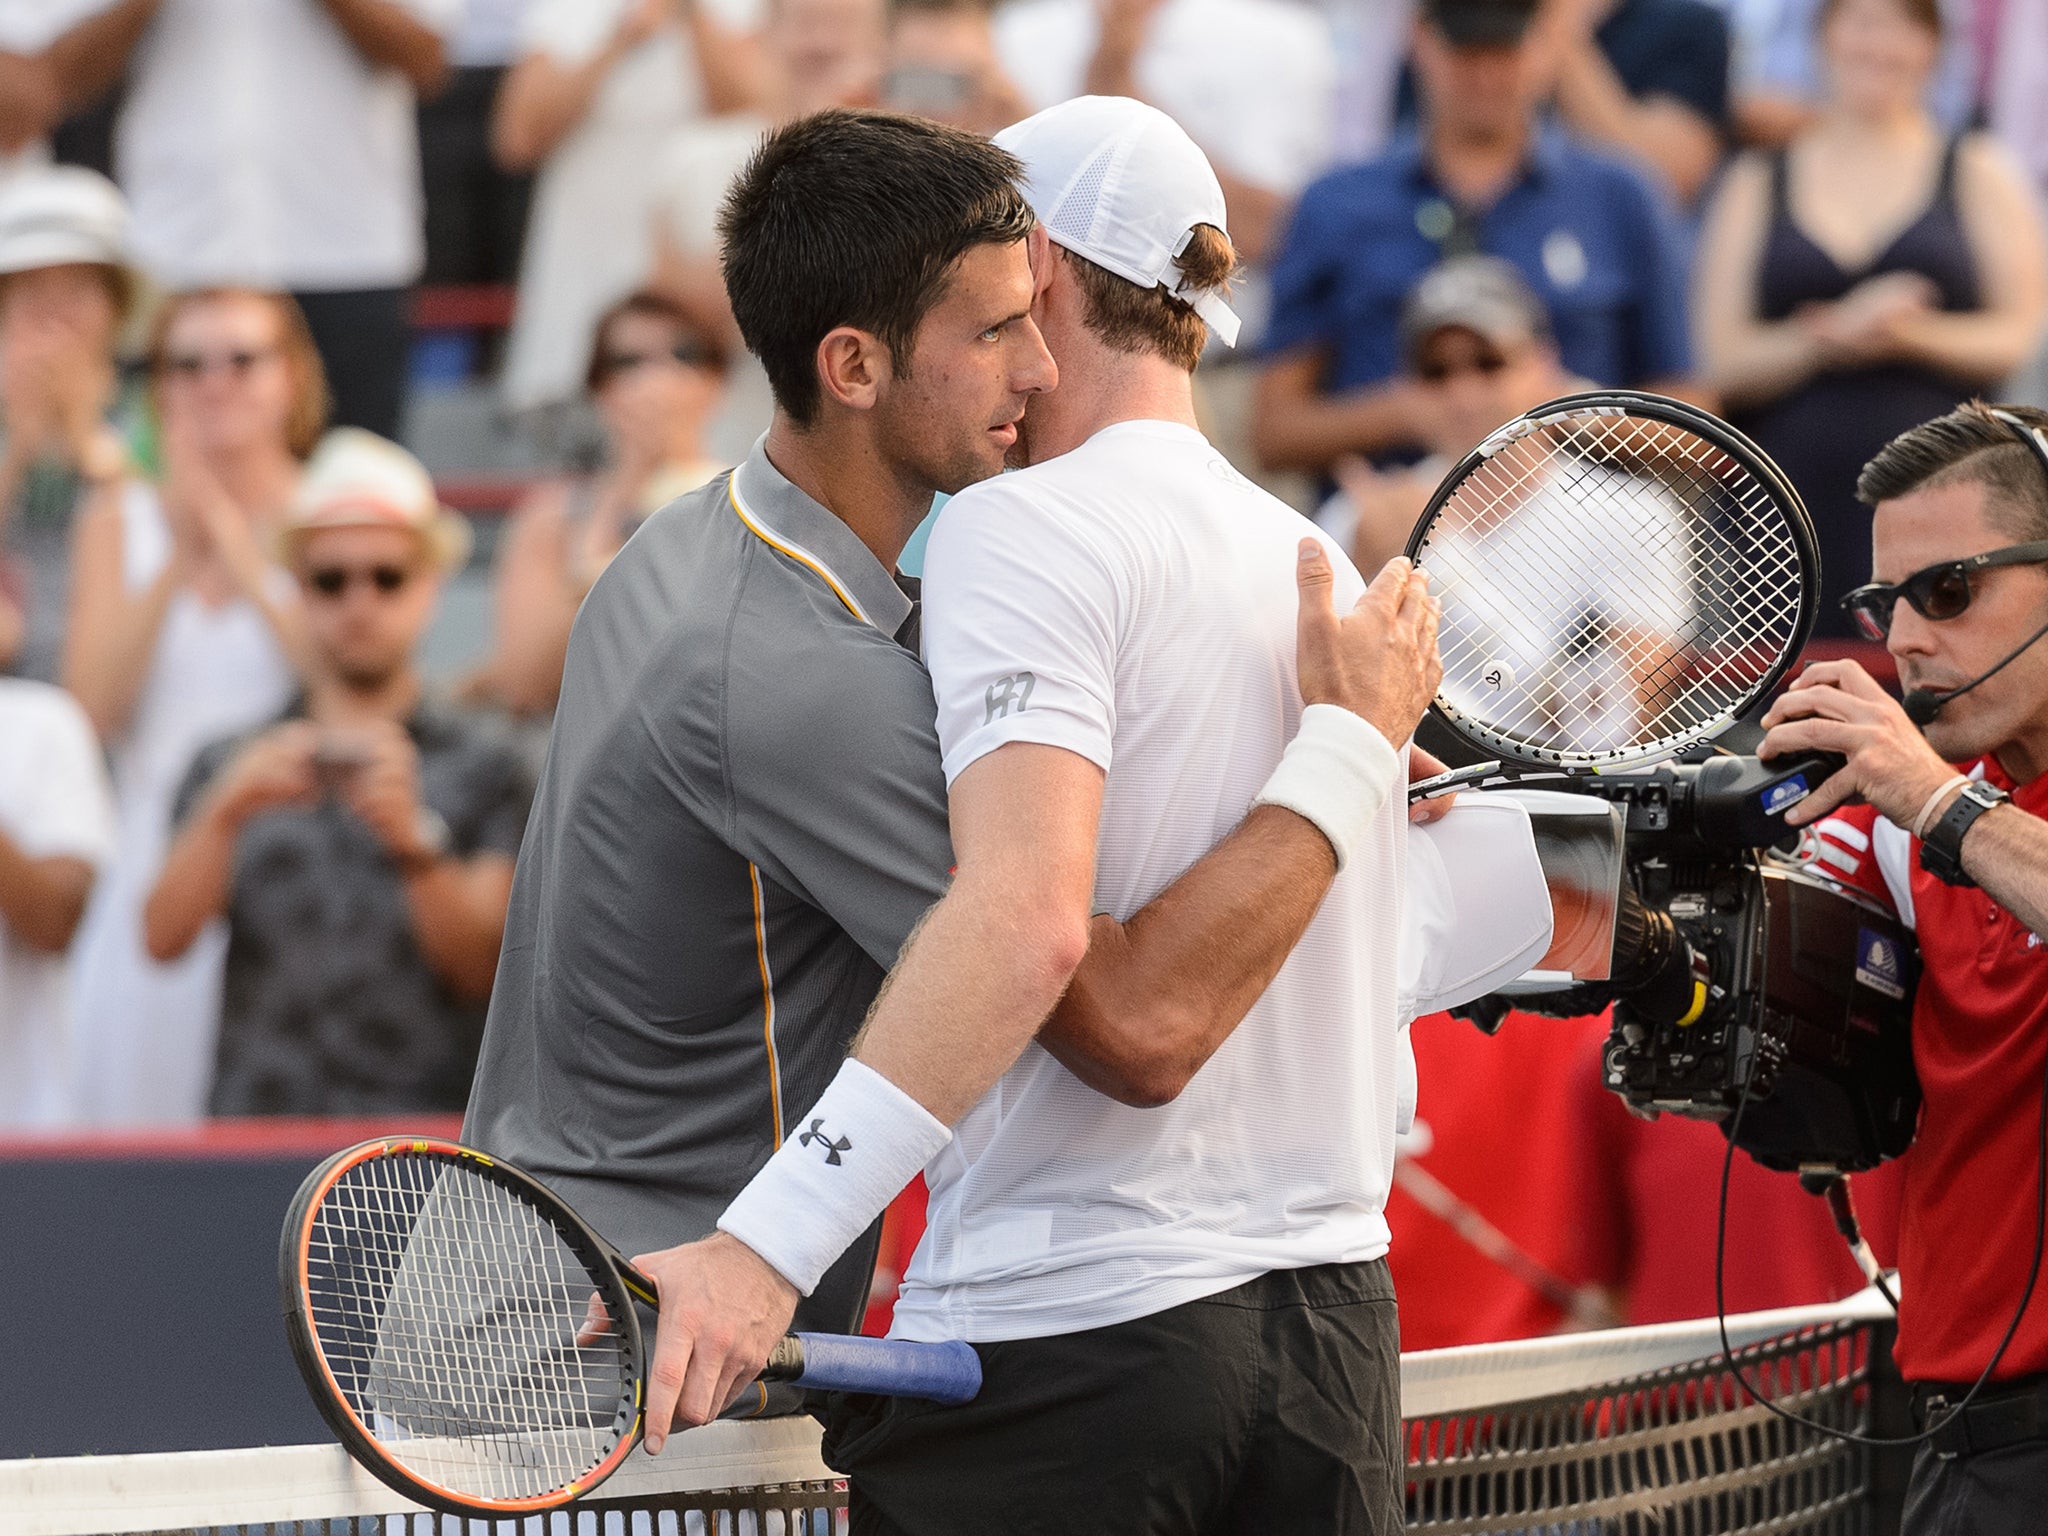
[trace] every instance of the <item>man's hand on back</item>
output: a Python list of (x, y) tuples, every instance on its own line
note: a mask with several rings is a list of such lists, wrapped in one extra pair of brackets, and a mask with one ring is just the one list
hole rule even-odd
[(1299, 592), (1297, 671), (1304, 704), (1329, 703), (1351, 710), (1376, 727), (1397, 749), (1411, 738), (1443, 675), (1437, 640), (1442, 605), (1428, 592), (1429, 576), (1403, 558), (1390, 559), (1349, 614), (1338, 615), (1332, 601), (1334, 575), (1325, 549), (1315, 538), (1301, 541), (1297, 573)]
[(763, 1368), (773, 1348), (788, 1329), (798, 1298), (797, 1289), (746, 1245), (721, 1230), (702, 1240), (634, 1258), (631, 1262), (657, 1284), (661, 1300), (658, 1328), (648, 1370), (645, 1440), (649, 1453), (659, 1452), (673, 1424), (700, 1425), (716, 1417)]

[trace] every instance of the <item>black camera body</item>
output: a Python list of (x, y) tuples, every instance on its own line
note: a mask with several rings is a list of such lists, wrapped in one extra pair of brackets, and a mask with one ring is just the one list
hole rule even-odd
[[(1847, 1173), (1903, 1153), (1916, 1128), (1920, 1096), (1912, 1061), (1910, 1019), (1920, 960), (1912, 934), (1880, 905), (1818, 876), (1799, 860), (1782, 814), (1817, 786), (1832, 765), (1815, 758), (1793, 763), (1723, 756), (1639, 772), (1577, 780), (1571, 789), (1607, 799), (1623, 809), (1625, 875), (1645, 909), (1668, 918), (1679, 940), (1665, 966), (1667, 985), (1620, 991), (1603, 1060), (1605, 1084), (1640, 1112), (1673, 1113), (1719, 1121), (1752, 1158), (1772, 1169)], [(1692, 986), (1670, 986), (1671, 973), (1689, 964)], [(1615, 975), (1625, 975), (1629, 957), (1617, 953)]]

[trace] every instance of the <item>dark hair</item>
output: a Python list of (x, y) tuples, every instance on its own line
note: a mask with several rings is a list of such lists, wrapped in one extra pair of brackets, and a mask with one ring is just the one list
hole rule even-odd
[[(1207, 340), (1207, 327), (1191, 306), (1159, 284), (1147, 290), (1069, 251), (1084, 298), (1083, 320), (1089, 330), (1113, 350), (1139, 354), (1156, 353), (1192, 373)], [(1225, 232), (1210, 224), (1196, 225), (1188, 244), (1175, 261), (1189, 290), (1219, 289), (1226, 286), (1237, 265), (1236, 254)]]
[[(1945, 34), (1940, 0), (1893, 0), (1908, 20), (1939, 38)], [(1823, 0), (1814, 20), (1815, 29), (1824, 27), (1839, 7), (1840, 0)]]
[(871, 333), (890, 349), (894, 375), (907, 376), (916, 328), (942, 295), (956, 261), (972, 247), (1021, 241), (1033, 227), (1033, 217), (1016, 184), (1021, 170), (1015, 158), (981, 137), (925, 120), (871, 110), (830, 109), (795, 121), (768, 135), (731, 186), (719, 215), (724, 281), (736, 321), (749, 349), (761, 360), (780, 408), (802, 426), (814, 420), (821, 396), (815, 358), (820, 341), (834, 328), (848, 326)]
[[(1973, 400), (1949, 413), (1908, 430), (1891, 440), (1863, 468), (1856, 483), (1857, 498), (1871, 506), (1918, 491), (1962, 483), (1981, 483), (1986, 489), (1986, 515), (2003, 532), (2020, 541), (2048, 539), (2048, 465), (1980, 400)], [(2048, 411), (2026, 406), (1997, 406), (2028, 426), (2048, 432)]]
[(965, 14), (983, 18), (989, 17), (993, 9), (992, 0), (889, 0), (887, 9), (889, 21), (892, 26), (904, 16), (916, 14), (946, 16)]
[(704, 366), (721, 375), (726, 371), (727, 363), (723, 348), (703, 332), (686, 310), (672, 298), (656, 291), (643, 289), (629, 294), (610, 306), (601, 314), (594, 327), (585, 376), (586, 389), (593, 393), (601, 389), (615, 371), (611, 364), (609, 333), (616, 322), (628, 316), (646, 316), (666, 321), (682, 331), (705, 355)]

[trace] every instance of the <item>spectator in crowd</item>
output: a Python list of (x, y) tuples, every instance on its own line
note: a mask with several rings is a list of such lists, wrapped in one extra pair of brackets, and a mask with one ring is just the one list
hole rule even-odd
[(68, 695), (46, 683), (0, 677), (0, 1128), (52, 1127), (67, 1121), (71, 1080), (67, 949), (78, 926), (97, 870), (113, 852), (113, 812), (97, 741), (81, 709)]
[(1419, 393), (1425, 457), (1417, 464), (1376, 469), (1358, 455), (1348, 455), (1335, 465), (1340, 492), (1325, 504), (1317, 520), (1350, 549), (1361, 569), (1377, 569), (1402, 551), (1432, 492), (1456, 461), (1502, 424), (1546, 400), (1585, 386), (1562, 368), (1542, 303), (1511, 265), (1497, 257), (1461, 255), (1439, 264), (1418, 281), (1404, 302), (1399, 325), (1406, 376)]
[(497, 96), (517, 52), (521, 21), (532, 0), (466, 0), (462, 20), (447, 42), (449, 73), (441, 92), (419, 103), (417, 115), (425, 223), (424, 281), (431, 284), (510, 283), (516, 281), (531, 196), (531, 174), (501, 167), (491, 149), (491, 127)]
[(1346, 453), (1380, 457), (1412, 452), (1430, 438), (1429, 396), (1415, 380), (1399, 377), (1399, 307), (1416, 278), (1444, 257), (1483, 251), (1509, 261), (1544, 300), (1562, 364), (1573, 373), (1603, 383), (1685, 392), (1692, 366), (1684, 303), (1685, 244), (1668, 199), (1638, 170), (1538, 123), (1538, 109), (1550, 90), (1549, 51), (1530, 29), (1538, 0), (1426, 0), (1412, 34), (1413, 60), (1425, 107), (1421, 128), (1369, 163), (1331, 173), (1305, 191), (1273, 268), (1273, 306), (1254, 418), (1255, 449), (1268, 468), (1325, 472)]
[(1329, 23), (1320, 10), (1299, 0), (1010, 0), (995, 16), (998, 57), (1034, 112), (1082, 94), (1126, 96), (1149, 102), (1174, 118), (1205, 151), (1224, 189), (1233, 244), (1246, 262), (1258, 266), (1268, 257), (1285, 212), (1304, 185), (1330, 163), (1334, 132), (1335, 52)]
[(1703, 0), (1552, 0), (1549, 18), (1559, 53), (1554, 103), (1561, 122), (1586, 142), (1633, 158), (1653, 171), (1681, 205), (1691, 206), (1720, 162), (1727, 119), (1730, 48), (1726, 18)]
[[(1731, 115), (1736, 135), (1746, 144), (1768, 148), (1782, 146), (1819, 121), (1828, 92), (1827, 69), (1818, 34), (1826, 0), (1715, 0), (1727, 13), (1732, 34)], [(1980, 108), (1990, 29), (1979, 24), (2002, 12), (2023, 13), (2038, 7), (1992, 0), (1938, 0), (1945, 42), (1926, 88), (1925, 104), (1945, 132), (1956, 133), (1972, 125)]]
[(1846, 637), (1857, 633), (1837, 602), (1870, 568), (1870, 513), (1853, 498), (1859, 468), (1890, 438), (2004, 378), (2032, 355), (2048, 308), (2048, 249), (2033, 191), (2006, 151), (1986, 135), (1946, 136), (1922, 103), (1942, 35), (1937, 0), (1828, 0), (1820, 13), (1831, 88), (1824, 117), (1783, 150), (1749, 156), (1734, 166), (1710, 209), (1696, 280), (1696, 318), (1706, 373), (1737, 421), (1778, 461), (1806, 500), (1820, 536), (1824, 580), (1819, 632)]
[(492, 656), (480, 689), (516, 716), (546, 719), (554, 710), (571, 624), (592, 583), (645, 518), (680, 494), (699, 487), (727, 466), (706, 455), (703, 434), (722, 393), (724, 354), (700, 334), (673, 299), (643, 291), (613, 305), (600, 321), (585, 380), (608, 439), (610, 466), (597, 474), (543, 484), (517, 507), (496, 559), (496, 632)]
[(510, 340), (502, 390), (509, 405), (522, 412), (574, 399), (598, 317), (611, 302), (646, 282), (653, 261), (652, 219), (664, 146), (677, 129), (702, 117), (758, 109), (765, 89), (755, 48), (705, 0), (533, 0), (523, 20), (520, 53), (499, 95), (491, 136), (501, 166), (538, 172), (520, 280), (520, 303)]
[[(127, 94), (116, 135), (119, 178), (133, 208), (133, 247), (139, 266), (172, 289), (240, 285), (292, 291), (318, 344), (338, 421), (395, 434), (402, 414), (409, 346), (408, 300), (423, 260), (414, 93), (432, 94), (446, 76), (442, 37), (460, 12), (461, 0), (226, 0), (117, 0), (108, 22), (128, 24)], [(109, 82), (119, 73), (124, 54), (107, 48), (96, 62)]]
[(467, 525), (439, 507), (428, 473), (402, 448), (353, 429), (336, 430), (311, 459), (282, 535), (282, 550), (303, 594), (309, 644), (305, 690), (271, 726), (202, 751), (179, 794), (179, 829), (145, 913), (150, 952), (162, 960), (182, 955), (220, 915), (229, 929), (220, 1032), (208, 1105), (214, 1114), (348, 1114), (461, 1109), (467, 1094), (497, 961), (518, 846), (531, 800), (531, 780), (508, 745), (426, 697), (415, 656), (447, 573), (461, 568), (470, 546)]
[(742, 460), (771, 419), (772, 400), (765, 373), (745, 348), (728, 303), (721, 267), (718, 213), (730, 184), (771, 126), (829, 108), (870, 105), (881, 87), (887, 26), (886, 0), (772, 0), (760, 39), (762, 95), (758, 110), (691, 122), (670, 136), (657, 177), (655, 230), (656, 264), (649, 286), (673, 299), (702, 334), (713, 339), (733, 362), (723, 409), (708, 431), (713, 452), (730, 463)]
[(129, 475), (129, 459), (121, 437), (108, 421), (117, 392), (115, 341), (134, 297), (135, 279), (124, 263), (126, 211), (117, 190), (101, 176), (78, 167), (28, 169), (0, 184), (0, 670), (55, 682), (62, 647), (72, 525), (83, 502), (97, 487), (117, 485)]
[(1029, 114), (1029, 106), (998, 60), (988, 0), (892, 0), (889, 10), (887, 49), (880, 104), (890, 110), (919, 115), (988, 136)]
[(269, 535), (286, 512), (323, 423), (325, 396), (318, 354), (295, 303), (284, 293), (204, 289), (168, 300), (153, 325), (152, 390), (163, 431), (164, 480), (158, 491), (132, 481), (101, 489), (77, 524), (63, 677), (110, 749), (120, 832), (116, 856), (97, 886), (79, 940), (74, 1016), (78, 1047), (76, 1108), (88, 1122), (117, 1123), (191, 1120), (203, 1107), (216, 1023), (221, 942), (210, 936), (174, 965), (159, 965), (142, 948), (141, 913), (165, 848), (174, 797), (200, 747), (273, 716), (291, 696), (299, 626), (296, 588), (268, 556)]

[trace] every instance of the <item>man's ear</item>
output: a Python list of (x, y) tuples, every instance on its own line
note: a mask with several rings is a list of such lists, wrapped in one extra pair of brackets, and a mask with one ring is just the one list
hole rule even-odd
[(1042, 224), (1034, 223), (1027, 239), (1027, 259), (1034, 281), (1033, 302), (1035, 307), (1051, 282), (1054, 263), (1052, 244)]
[(893, 370), (889, 348), (872, 334), (846, 325), (830, 331), (821, 341), (814, 357), (823, 396), (831, 401), (855, 410), (873, 409), (885, 380)]

